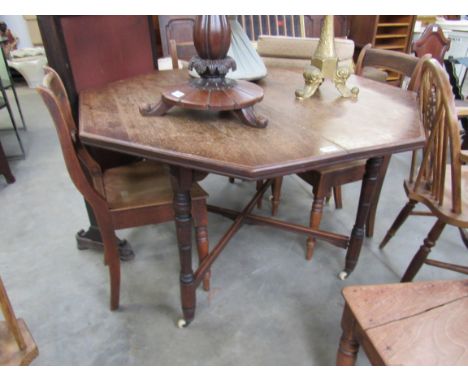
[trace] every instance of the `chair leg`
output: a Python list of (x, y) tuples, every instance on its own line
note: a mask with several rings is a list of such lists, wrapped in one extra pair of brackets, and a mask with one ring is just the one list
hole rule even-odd
[[(323, 211), (324, 200), (327, 192), (324, 192), (324, 188), (320, 181), (317, 185), (314, 190), (314, 198), (311, 211), (310, 218), (310, 228), (318, 229), (320, 225), (321, 220)], [(306, 260), (312, 260), (316, 239), (312, 237), (308, 237), (307, 241), (307, 245)]]
[(281, 192), (283, 177), (276, 177), (273, 182), (272, 185), (272, 216), (276, 216), (278, 209), (280, 201)]
[(16, 91), (15, 87), (12, 81), (12, 89), (17, 106), (20, 116), (23, 125), (23, 129), (26, 130), (27, 130), (27, 128), (24, 119), (23, 115), (19, 101)]
[(8, 161), (5, 154), (2, 146), (0, 142), (0, 173), (3, 174), (8, 184), (9, 183), (10, 184), (15, 182), (15, 179), (13, 175), (9, 166)]
[(354, 366), (356, 362), (359, 349), (359, 344), (355, 337), (355, 333), (356, 323), (354, 318), (347, 304), (346, 303), (343, 313), (341, 326), (343, 331), (340, 341), (336, 359), (336, 366)]
[(374, 232), (375, 220), (377, 207), (380, 195), (387, 170), (390, 162), (391, 156), (385, 156), (382, 163), (379, 174), (378, 182), (377, 182), (372, 202), (370, 208), (369, 213), (366, 224), (366, 237), (372, 237)]
[(120, 290), (120, 260), (117, 242), (117, 238), (115, 234), (110, 217), (102, 213), (95, 211), (98, 224), (101, 234), (104, 246), (104, 250), (105, 262), (109, 269), (110, 281), (110, 309), (115, 310), (119, 308)]
[(416, 254), (413, 258), (404, 275), (401, 280), (401, 282), (408, 282), (412, 281), (414, 277), (417, 273), (428, 256), (432, 248), (435, 244), (443, 230), (446, 224), (439, 219), (434, 225), (420, 248)]
[(14, 117), (11, 107), (7, 99), (5, 99), (5, 102), (10, 118), (13, 125), (14, 132), (17, 138), (20, 149), (22, 153), (22, 157), (26, 156), (25, 155), (25, 151), (20, 137), (18, 131)]
[[(262, 188), (263, 184), (263, 181), (262, 180), (258, 180), (256, 183), (256, 191), (258, 191)], [(261, 208), (262, 206), (262, 198), (260, 198), (257, 203), (257, 208)]]
[(465, 246), (468, 250), (468, 231), (467, 229), (459, 228), (460, 235)]
[(397, 231), (405, 221), (417, 203), (416, 201), (412, 200), (410, 200), (403, 208), (386, 234), (379, 246), (380, 249), (383, 249), (384, 247), (395, 234)]
[[(193, 201), (192, 207), (196, 237), (197, 249), (198, 250), (199, 264), (209, 255), (208, 224), (208, 218), (207, 214), (206, 199), (201, 200)], [(210, 285), (211, 271), (209, 270), (205, 275), (203, 281), (203, 288), (206, 292), (210, 290)]]
[(342, 209), (342, 189), (340, 185), (333, 187), (333, 193), (335, 204), (335, 208), (338, 209)]

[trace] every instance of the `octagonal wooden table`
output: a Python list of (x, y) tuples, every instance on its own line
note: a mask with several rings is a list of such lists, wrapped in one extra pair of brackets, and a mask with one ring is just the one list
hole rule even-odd
[[(182, 307), (186, 324), (193, 320), (195, 311), (195, 290), (212, 264), (230, 239), (246, 220), (310, 235), (347, 249), (344, 273), (348, 276), (356, 266), (364, 235), (364, 227), (383, 156), (423, 147), (424, 137), (417, 108), (416, 94), (353, 75), (349, 80), (349, 86), (357, 86), (361, 89), (357, 100), (342, 99), (331, 82), (325, 82), (313, 98), (302, 101), (295, 100), (294, 91), (304, 85), (300, 70), (269, 67), (268, 77), (259, 83), (265, 90), (264, 100), (255, 106), (256, 112), (269, 119), (267, 128), (253, 128), (243, 124), (231, 114), (221, 114), (209, 111), (190, 111), (175, 107), (164, 117), (142, 117), (138, 109), (139, 105), (157, 101), (165, 88), (188, 80), (187, 71), (157, 72), (112, 83), (102, 87), (85, 91), (80, 94), (80, 139), (86, 144), (126, 153), (169, 164), (173, 180), (174, 203), (181, 269), (180, 279)], [(261, 180), (302, 172), (324, 166), (359, 159), (367, 160), (355, 224), (350, 237), (255, 215), (250, 212), (271, 183), (266, 181), (241, 213), (212, 206), (211, 210), (232, 218), (234, 222), (228, 231), (194, 272), (192, 268), (191, 243), (192, 226), (190, 189), (193, 182), (202, 179), (209, 173), (251, 180)]]

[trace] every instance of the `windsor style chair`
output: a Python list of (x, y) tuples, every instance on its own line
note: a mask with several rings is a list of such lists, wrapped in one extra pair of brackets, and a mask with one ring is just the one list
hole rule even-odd
[(457, 227), (461, 230), (468, 228), (468, 167), (461, 165), (468, 162), (468, 152), (460, 149), (460, 138), (454, 99), (447, 74), (437, 60), (431, 59), (423, 64), (419, 97), (420, 113), (427, 138), (427, 142), (423, 150), (423, 159), (415, 178), (411, 172), (409, 179), (404, 184), (404, 188), (409, 200), (403, 208), (390, 228), (381, 243), (380, 248), (384, 247), (411, 214), (422, 214), (413, 211), (417, 204), (421, 203), (430, 210), (429, 215), (435, 216), (437, 220), (419, 250), (414, 257), (402, 278), (403, 283), (412, 280), (423, 264), (426, 264), (468, 274), (468, 267), (434, 260), (428, 259), (429, 254), (447, 224)]

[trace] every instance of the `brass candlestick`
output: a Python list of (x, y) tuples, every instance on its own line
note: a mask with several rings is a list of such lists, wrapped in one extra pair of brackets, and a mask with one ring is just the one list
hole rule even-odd
[(311, 60), (311, 64), (306, 67), (303, 74), (305, 82), (304, 88), (296, 90), (295, 94), (297, 99), (311, 98), (326, 78), (332, 80), (340, 93), (344, 98), (353, 97), (357, 97), (359, 90), (356, 86), (350, 89), (346, 86), (346, 82), (351, 74), (351, 69), (347, 66), (339, 66), (335, 49), (334, 32), (334, 17), (331, 15), (326, 15), (321, 30), (320, 38), (318, 46)]

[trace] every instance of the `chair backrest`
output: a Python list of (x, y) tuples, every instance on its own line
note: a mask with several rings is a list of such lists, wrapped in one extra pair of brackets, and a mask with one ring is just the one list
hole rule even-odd
[[(195, 16), (188, 15), (182, 16), (160, 15), (158, 18), (163, 56), (175, 56), (179, 59), (189, 61), (196, 53), (195, 47), (193, 41), (193, 31), (195, 20)], [(179, 66), (176, 64), (175, 68)]]
[(443, 64), (445, 53), (449, 50), (451, 41), (444, 34), (441, 27), (435, 23), (428, 25), (419, 39), (413, 42), (411, 51), (415, 53), (417, 57), (421, 57), (427, 54), (431, 54), (433, 58), (439, 61), (440, 64)]
[(73, 182), (77, 188), (90, 203), (97, 202), (103, 202), (104, 200), (91, 183), (89, 174), (93, 172), (92, 168), (100, 168), (94, 160), (93, 160), (79, 140), (77, 127), (73, 119), (70, 104), (63, 82), (55, 71), (49, 67), (45, 67), (45, 76), (42, 85), (36, 88), (44, 101), (53, 119), (57, 132), (66, 166), (70, 176)]
[[(440, 64), (434, 58), (424, 62), (421, 74), (421, 82), (419, 92), (419, 106), (421, 119), (427, 138), (426, 144), (423, 150), (423, 158), (416, 179), (411, 186), (414, 192), (421, 190), (431, 195), (432, 205), (437, 208), (451, 203), (450, 208), (452, 213), (461, 214), (462, 210), (461, 187), (461, 160), (460, 137), (454, 99), (447, 74)], [(451, 189), (449, 193), (445, 192), (446, 165), (450, 164), (451, 180)]]
[[(324, 18), (324, 15), (240, 15), (236, 17), (251, 41), (257, 41), (260, 35), (298, 37), (319, 37)], [(335, 37), (347, 37), (349, 33), (349, 16), (340, 16), (334, 15), (334, 33)]]
[(419, 84), (419, 78), (418, 74), (424, 61), (430, 58), (430, 55), (425, 55), (421, 59), (405, 53), (381, 49), (372, 48), (371, 44), (368, 44), (362, 48), (357, 61), (355, 71), (357, 75), (362, 75), (363, 69), (366, 67), (372, 67), (396, 72), (411, 79), (406, 90), (417, 91)]

